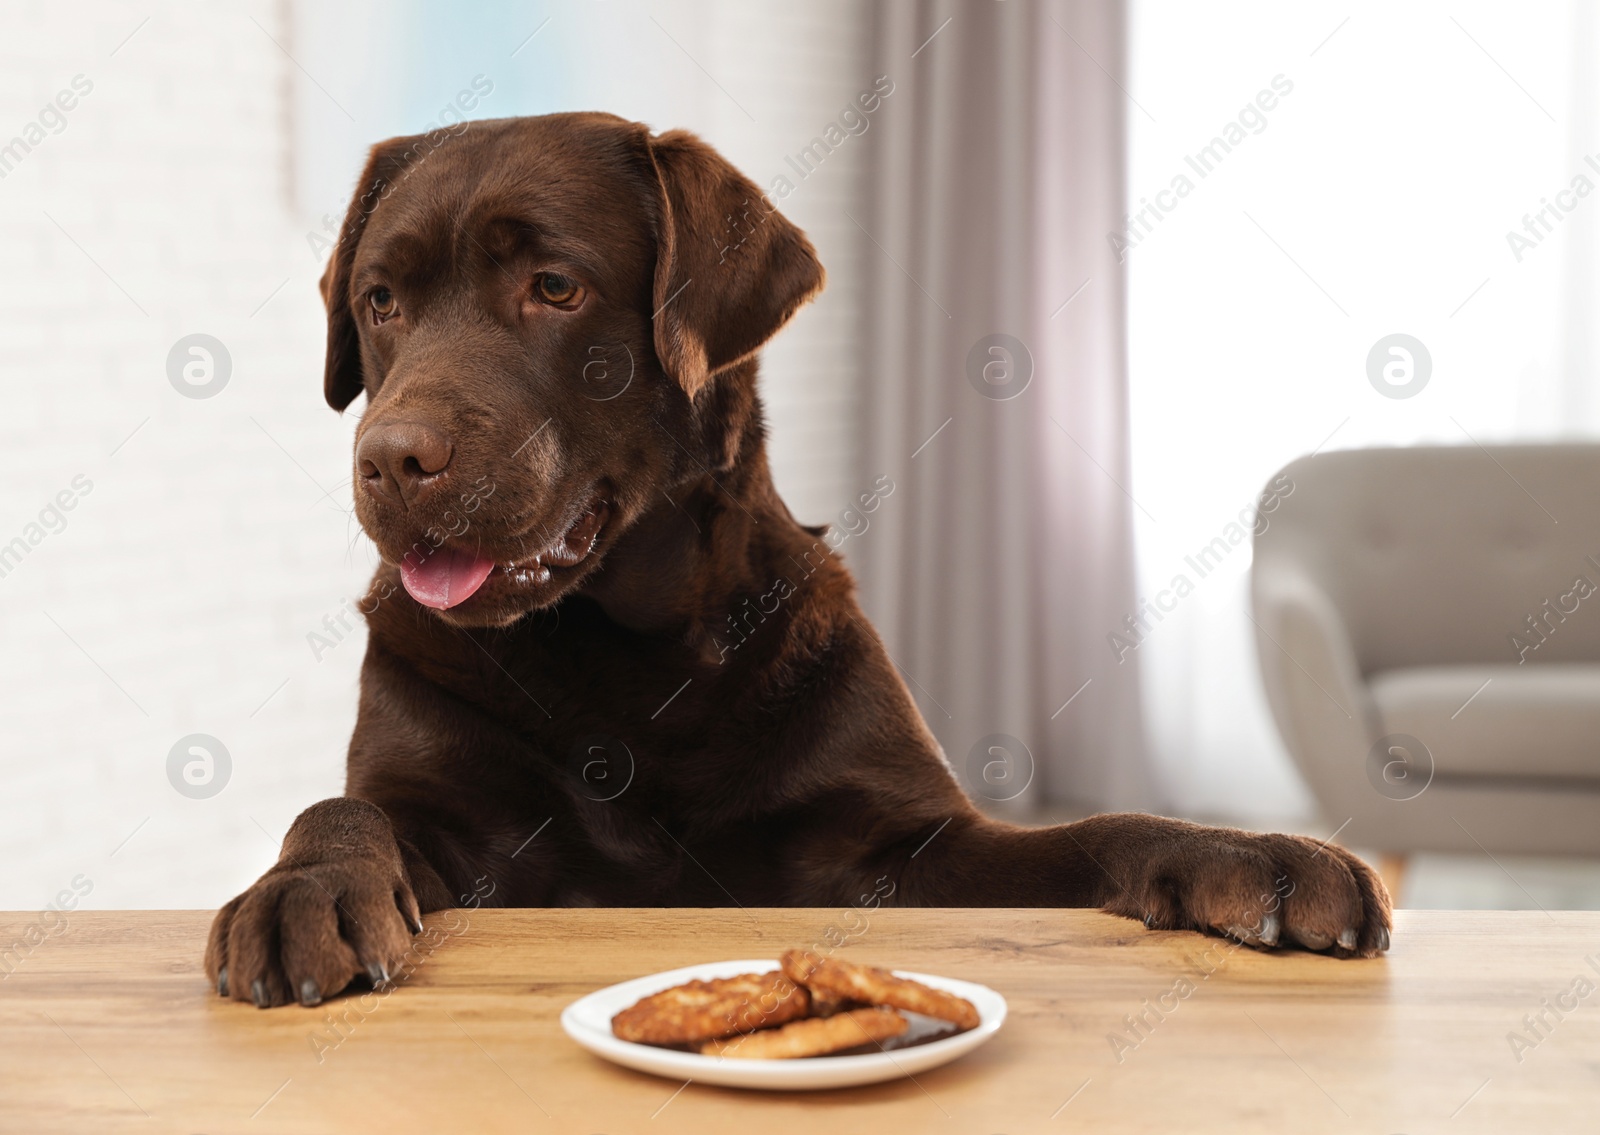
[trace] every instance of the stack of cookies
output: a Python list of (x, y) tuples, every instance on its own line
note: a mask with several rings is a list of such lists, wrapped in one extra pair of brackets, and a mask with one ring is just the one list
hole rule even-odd
[(911, 1025), (901, 1010), (950, 1023), (958, 1033), (979, 1025), (978, 1010), (966, 1000), (878, 968), (861, 966), (797, 949), (783, 953), (778, 971), (683, 984), (646, 997), (612, 1018), (612, 1033), (626, 1041), (684, 1048), (707, 1055), (745, 1059), (788, 1059), (826, 1055), (866, 1046), (882, 1047), (884, 1041), (904, 1035)]

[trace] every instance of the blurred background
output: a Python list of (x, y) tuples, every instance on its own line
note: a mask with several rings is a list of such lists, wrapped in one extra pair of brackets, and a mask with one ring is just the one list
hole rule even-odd
[[(835, 525), (867, 608), (958, 774), (984, 806), (1017, 819), (1055, 820), (1118, 807), (1337, 837), (1347, 817), (1311, 786), (1270, 706), (1252, 597), (1252, 542), (1263, 486), (1296, 457), (1393, 447), (1585, 442), (1600, 434), (1595, 308), (1600, 205), (1578, 181), (1600, 185), (1600, 33), (1591, 4), (1389, 4), (812, 2), (314, 3), (9, 3), (0, 60), (0, 440), (0, 908), (37, 909), (81, 874), (97, 907), (216, 907), (270, 866), (287, 825), (306, 804), (340, 792), (365, 633), (343, 610), (366, 587), (376, 556), (351, 515), (349, 443), (362, 401), (341, 418), (320, 397), (324, 321), (316, 286), (367, 146), (466, 119), (592, 109), (699, 132), (775, 198), (818, 245), (830, 286), (766, 351), (762, 373), (777, 485), (803, 523)], [(1529, 845), (1377, 846), (1371, 852), (1412, 851), (1401, 901), (1422, 906), (1600, 907), (1600, 870), (1583, 856), (1528, 856)], [(1368, 358), (1390, 336), (1407, 335), (1403, 364), (1425, 375), (1413, 397), (1380, 388)], [(871, 515), (853, 505), (884, 477), (895, 489)], [(1203, 575), (1183, 565), (1220, 539)], [(1180, 573), (1192, 587), (1150, 609)], [(1595, 784), (1567, 774), (1561, 793), (1589, 793)], [(851, 104), (875, 88), (882, 104), (866, 115)]]

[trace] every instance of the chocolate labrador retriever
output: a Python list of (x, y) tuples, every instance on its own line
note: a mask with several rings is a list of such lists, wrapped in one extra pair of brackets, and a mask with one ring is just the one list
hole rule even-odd
[(697, 138), (594, 113), (491, 121), (376, 146), (362, 175), (322, 286), (329, 318), (324, 395), (336, 410), (367, 394), (354, 452), (355, 511), (383, 558), (363, 607), (370, 630), (344, 796), (312, 805), (290, 827), (277, 865), (215, 916), (205, 962), (219, 994), (265, 1006), (317, 1002), (360, 978), (380, 985), (399, 972), (423, 913), (457, 905), (849, 905), (865, 893), (912, 905), (1101, 907), (1153, 927), (1213, 931), (1264, 948), (1288, 945), (1369, 957), (1389, 946), (1390, 899), (1373, 870), (1338, 846), (1125, 813), (1033, 830), (986, 818), (969, 802), (855, 598), (851, 578), (819, 530), (799, 525), (775, 492), (766, 457), (755, 353), (825, 281), (811, 244), (730, 164)]

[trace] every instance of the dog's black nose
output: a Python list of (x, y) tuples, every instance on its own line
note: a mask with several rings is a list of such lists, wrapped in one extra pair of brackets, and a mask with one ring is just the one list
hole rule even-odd
[(404, 421), (376, 424), (365, 431), (356, 451), (358, 470), (368, 490), (395, 503), (410, 506), (425, 497), (438, 485), (452, 458), (454, 448), (448, 437), (439, 431), (421, 423)]

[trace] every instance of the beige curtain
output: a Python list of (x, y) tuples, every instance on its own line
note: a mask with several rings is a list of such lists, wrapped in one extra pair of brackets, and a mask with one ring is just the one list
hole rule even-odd
[(1129, 476), (1123, 276), (1105, 234), (1120, 230), (1124, 210), (1125, 18), (1116, 2), (1046, 4), (896, 0), (875, 9), (872, 57), (894, 84), (875, 132), (864, 214), (855, 218), (868, 243), (863, 489), (887, 475), (896, 489), (870, 516), (871, 527), (843, 549), (861, 578), (863, 600), (956, 771), (976, 796), (1016, 811), (1047, 801), (1103, 809), (1153, 804), (1140, 723), (1136, 650), (1119, 663), (1107, 639), (1135, 609)]

